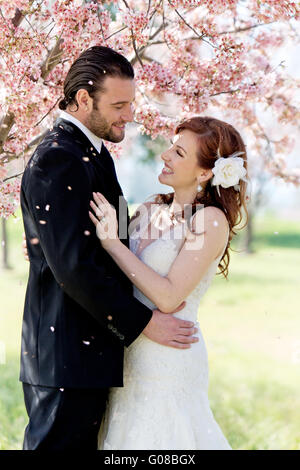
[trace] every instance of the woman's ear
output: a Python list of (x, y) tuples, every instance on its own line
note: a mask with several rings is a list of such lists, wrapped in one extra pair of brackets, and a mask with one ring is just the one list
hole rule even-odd
[(201, 170), (201, 171), (197, 177), (198, 184), (202, 184), (200, 183), (203, 182), (207, 181), (213, 177), (214, 175), (211, 169), (206, 169), (208, 170)]

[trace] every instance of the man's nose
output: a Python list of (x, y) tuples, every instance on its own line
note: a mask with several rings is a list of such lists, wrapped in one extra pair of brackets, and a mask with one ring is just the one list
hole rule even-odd
[(122, 116), (123, 121), (130, 122), (132, 122), (134, 118), (134, 112), (131, 107), (130, 108), (126, 110), (126, 111)]

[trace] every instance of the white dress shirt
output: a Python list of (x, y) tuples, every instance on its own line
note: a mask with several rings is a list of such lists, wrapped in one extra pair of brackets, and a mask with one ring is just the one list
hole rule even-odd
[(71, 122), (75, 125), (83, 132), (93, 145), (95, 148), (99, 153), (101, 152), (102, 144), (102, 139), (97, 136), (93, 133), (80, 121), (76, 118), (70, 114), (62, 110), (59, 116), (59, 117), (63, 119), (67, 120)]

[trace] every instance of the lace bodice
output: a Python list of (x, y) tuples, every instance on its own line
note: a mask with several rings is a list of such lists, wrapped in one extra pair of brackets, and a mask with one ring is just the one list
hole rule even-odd
[[(187, 226), (179, 223), (175, 227), (147, 245), (141, 252), (138, 257), (147, 265), (162, 276), (166, 276), (177, 256), (185, 241)], [(186, 306), (183, 310), (173, 315), (179, 318), (197, 322), (197, 311), (199, 303), (209, 287), (217, 271), (219, 263), (227, 246), (227, 241), (220, 256), (212, 262), (203, 278), (186, 299)], [(130, 250), (137, 255), (141, 239), (137, 232), (133, 232), (130, 238)], [(134, 287), (134, 296), (151, 309), (156, 307), (140, 290)], [(144, 229), (147, 227), (147, 214), (145, 214), (140, 223), (139, 234), (143, 234)]]

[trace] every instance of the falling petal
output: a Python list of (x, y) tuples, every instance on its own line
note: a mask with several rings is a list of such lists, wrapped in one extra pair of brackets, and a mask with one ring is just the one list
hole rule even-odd
[(47, 222), (44, 220), (40, 220), (39, 223), (43, 225), (45, 225)]
[(219, 225), (217, 221), (214, 221), (213, 224), (214, 226), (218, 226)]
[(133, 273), (130, 274), (134, 277), (135, 277), (135, 274)]
[(93, 85), (93, 81), (91, 79), (88, 83), (89, 85)]
[(90, 161), (89, 160), (89, 158), (87, 157), (83, 157), (82, 160), (86, 162)]
[(113, 317), (110, 315), (108, 315), (107, 318), (110, 322), (111, 321)]
[(51, 325), (50, 329), (53, 333), (55, 330), (56, 329), (52, 326)]
[(6, 241), (2, 240), (1, 245), (4, 246), (5, 246), (5, 242)]
[(89, 236), (90, 234), (91, 233), (87, 230), (85, 230), (84, 233), (84, 235)]
[(60, 391), (63, 392), (64, 390), (64, 388), (60, 388)]
[(50, 210), (50, 206), (48, 203), (45, 208), (46, 211), (49, 211)]
[(69, 186), (66, 188), (71, 191), (73, 189), (71, 188), (73, 187)]
[(88, 341), (83, 341), (85, 340), (81, 341), (86, 345), (90, 345), (90, 342)]
[(39, 207), (37, 204), (36, 209), (40, 209), (40, 205)]
[(274, 232), (275, 235), (278, 235), (280, 233), (278, 232)]

